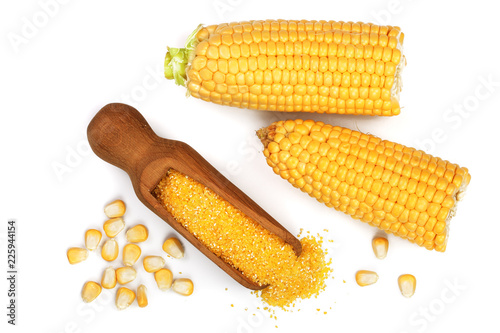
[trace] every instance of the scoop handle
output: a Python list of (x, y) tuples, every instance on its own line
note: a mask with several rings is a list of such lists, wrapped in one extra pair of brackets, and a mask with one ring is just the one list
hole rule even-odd
[(87, 130), (87, 136), (91, 147), (95, 154), (105, 161), (118, 167), (124, 170), (130, 175), (136, 175), (144, 165), (145, 159), (154, 143), (158, 142), (159, 138), (153, 131), (143, 116), (133, 107), (125, 104), (117, 103), (111, 103), (103, 107), (94, 117), (89, 124)]

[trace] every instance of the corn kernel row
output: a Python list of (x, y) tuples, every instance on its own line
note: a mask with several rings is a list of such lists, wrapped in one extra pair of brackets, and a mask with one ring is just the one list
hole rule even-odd
[(277, 64), (281, 62), (289, 61), (287, 57), (293, 57), (293, 66), (287, 65), (298, 70), (304, 68), (298, 64), (303, 63), (305, 67), (311, 62), (310, 68), (326, 71), (326, 63), (319, 67), (319, 63), (326, 61), (347, 61), (352, 59), (359, 60), (363, 59), (387, 63), (391, 62), (395, 65), (399, 64), (401, 60), (402, 54), (397, 44), (385, 46), (379, 45), (349, 44), (333, 44), (336, 42), (328, 39), (324, 42), (312, 42), (308, 41), (300, 42), (285, 41), (251, 42), (247, 44), (232, 44), (229, 46), (225, 44), (215, 43), (210, 39), (207, 44), (197, 47), (197, 53), (198, 57), (193, 61), (194, 68), (200, 67), (200, 63), (207, 62), (207, 59), (214, 60), (229, 60), (239, 63), (246, 60), (256, 62), (255, 67), (250, 63), (244, 66), (250, 70), (255, 70), (260, 62), (265, 60)]
[(312, 32), (330, 31), (334, 30), (339, 31), (383, 35), (392, 37), (395, 36), (399, 37), (402, 42), (403, 35), (398, 27), (388, 26), (380, 26), (375, 24), (359, 22), (351, 22), (335, 21), (331, 20), (327, 21), (323, 20), (318, 21), (314, 20), (260, 20), (224, 23), (216, 25), (210, 25), (198, 32), (197, 37), (198, 41), (203, 41), (213, 34), (232, 35), (236, 33), (242, 34), (246, 32), (249, 33), (253, 31), (263, 31), (278, 32), (283, 31)]

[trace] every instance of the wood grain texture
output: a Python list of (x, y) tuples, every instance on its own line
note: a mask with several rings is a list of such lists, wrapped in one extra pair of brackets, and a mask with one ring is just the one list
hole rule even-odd
[(144, 118), (136, 109), (126, 104), (113, 103), (105, 106), (94, 116), (89, 125), (87, 131), (88, 140), (92, 149), (101, 159), (122, 169), (128, 173), (137, 196), (144, 204), (172, 227), (222, 269), (243, 286), (255, 290), (265, 288), (251, 281), (238, 270), (221, 259), (212, 252), (178, 222), (172, 216), (152, 194), (153, 190), (170, 168), (178, 171), (188, 176), (207, 187), (239, 209), (250, 218), (291, 245), (296, 253), (300, 255), (302, 248), (299, 240), (290, 233), (258, 205), (221, 174), (190, 146), (183, 142), (165, 139), (156, 135)]

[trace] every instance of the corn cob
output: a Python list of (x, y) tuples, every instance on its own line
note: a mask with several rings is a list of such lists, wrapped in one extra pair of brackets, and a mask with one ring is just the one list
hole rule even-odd
[(275, 111), (300, 111), (309, 112), (390, 116), (399, 114), (399, 95), (402, 85), (400, 75), (406, 61), (402, 53), (403, 34), (398, 27), (377, 25), (358, 22), (267, 20), (229, 23), (199, 27), (189, 36), (184, 48), (169, 48), (165, 60), (165, 75), (167, 79), (175, 79), (176, 84), (187, 87), (187, 94), (203, 100), (219, 104), (244, 108)]
[(462, 200), (466, 187), (471, 180), (467, 169), (430, 155), (418, 150), (345, 128), (312, 121), (299, 119), (275, 122), (270, 126), (256, 132), (264, 145), (264, 155), (275, 173), (326, 205), (346, 213), (355, 218), (431, 250), (444, 252), (446, 248), (449, 222), (455, 213), (457, 201)]

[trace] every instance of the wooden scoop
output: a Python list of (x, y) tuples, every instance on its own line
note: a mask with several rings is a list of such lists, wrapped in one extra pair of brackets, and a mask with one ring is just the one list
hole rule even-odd
[(102, 159), (126, 171), (131, 179), (135, 192), (140, 201), (176, 230), (217, 265), (243, 286), (255, 290), (265, 288), (253, 282), (232, 266), (224, 261), (212, 252), (193, 235), (178, 222), (173, 217), (151, 193), (170, 168), (188, 176), (207, 187), (226, 200), (264, 228), (276, 235), (292, 246), (298, 257), (302, 250), (301, 243), (258, 205), (221, 174), (190, 146), (183, 142), (165, 139), (156, 135), (144, 118), (135, 108), (125, 104), (113, 103), (105, 106), (94, 116), (89, 125), (87, 131), (88, 140), (93, 151)]

